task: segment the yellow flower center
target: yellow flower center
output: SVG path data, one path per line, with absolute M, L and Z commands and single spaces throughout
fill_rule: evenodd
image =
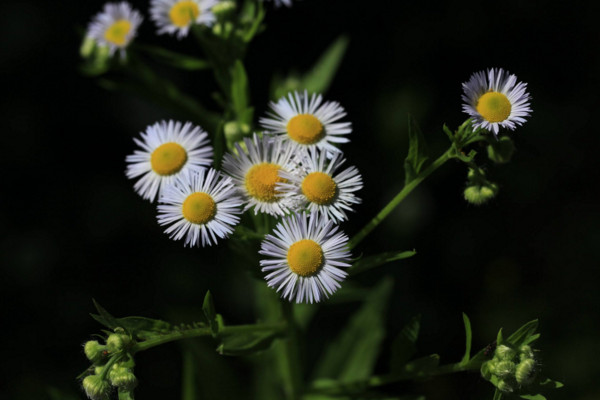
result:
M 321 246 L 314 241 L 309 239 L 303 239 L 291 245 L 287 254 L 287 259 L 289 267 L 295 274 L 305 277 L 314 275 L 321 269 L 323 262 L 323 252 Z
M 335 182 L 328 174 L 321 172 L 314 172 L 307 175 L 303 180 L 301 186 L 303 194 L 307 197 L 309 201 L 321 205 L 329 204 L 334 200 L 337 190 L 337 186 Z
M 106 30 L 104 34 L 104 39 L 108 42 L 113 44 L 117 46 L 124 46 L 127 40 L 127 36 L 131 29 L 131 23 L 127 20 L 122 19 L 115 22 L 110 26 Z
M 196 224 L 205 224 L 212 220 L 216 213 L 216 203 L 210 195 L 202 192 L 197 192 L 188 196 L 183 203 L 182 210 L 184 218 L 190 222 Z
M 183 28 L 189 26 L 192 22 L 196 20 L 200 13 L 200 10 L 196 2 L 192 1 L 180 1 L 171 7 L 169 14 L 170 19 L 172 23 L 178 27 Z
M 180 171 L 187 161 L 187 154 L 184 148 L 178 144 L 173 142 L 169 142 L 163 144 L 155 149 L 151 155 L 151 166 L 154 172 L 160 175 L 165 176 L 172 175 Z
M 502 93 L 490 91 L 481 96 L 478 101 L 476 108 L 479 114 L 486 120 L 493 123 L 497 122 L 501 122 L 507 119 L 510 115 L 512 107 L 510 102 L 506 95 L 502 94 Z
M 274 202 L 278 199 L 276 195 L 280 192 L 275 190 L 275 187 L 278 182 L 286 182 L 286 180 L 278 176 L 279 166 L 271 163 L 261 163 L 250 168 L 245 177 L 245 186 L 250 196 L 264 202 Z
M 290 138 L 297 142 L 305 145 L 317 143 L 325 136 L 324 128 L 320 121 L 314 116 L 310 114 L 300 114 L 290 119 L 287 125 L 287 131 Z

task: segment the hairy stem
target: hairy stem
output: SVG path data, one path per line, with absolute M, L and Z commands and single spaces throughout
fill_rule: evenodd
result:
M 419 173 L 416 177 L 405 185 L 402 189 L 383 209 L 352 238 L 349 244 L 350 249 L 354 248 L 359 243 L 375 228 L 415 189 L 419 184 L 451 158 L 450 149 L 449 149 L 425 169 Z

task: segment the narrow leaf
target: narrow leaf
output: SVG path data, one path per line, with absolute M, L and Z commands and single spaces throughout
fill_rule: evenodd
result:
M 149 55 L 159 62 L 160 62 L 173 67 L 185 70 L 193 71 L 209 69 L 211 64 L 206 60 L 168 50 L 161 47 L 148 45 L 134 44 L 134 48 L 140 50 Z
M 518 347 L 522 345 L 530 336 L 534 335 L 538 327 L 539 322 L 537 319 L 529 322 L 522 326 L 518 330 L 508 337 L 506 341 L 512 345 Z
M 232 108 L 238 121 L 244 123 L 252 123 L 252 112 L 249 112 L 249 88 L 247 75 L 242 62 L 237 59 L 231 70 L 231 92 Z
M 416 353 L 417 349 L 415 344 L 419 334 L 421 316 L 417 315 L 410 320 L 403 328 L 399 335 L 395 339 L 392 345 L 390 368 L 392 373 L 399 372 L 410 358 Z
M 408 118 L 408 125 L 409 147 L 408 154 L 404 162 L 405 176 L 405 184 L 407 184 L 415 178 L 421 170 L 428 159 L 429 158 L 427 145 L 424 137 L 416 121 L 409 115 Z
M 217 315 L 215 309 L 213 300 L 212 295 L 208 290 L 203 303 L 202 309 L 205 316 L 211 329 L 213 336 L 217 335 L 219 331 L 219 325 L 217 321 Z
M 498 332 L 496 341 L 496 345 L 499 346 L 504 343 L 503 335 L 502 332 L 502 328 L 500 328 L 499 332 Z
M 250 355 L 269 348 L 275 339 L 279 337 L 280 333 L 276 331 L 267 331 L 265 332 L 259 332 L 239 333 L 224 335 L 221 338 L 221 343 L 217 348 L 217 352 L 222 355 L 238 356 L 245 355 Z
M 95 299 L 92 299 L 93 303 L 97 310 L 99 314 L 90 314 L 94 319 L 106 327 L 110 329 L 114 329 L 119 326 L 117 320 L 109 313 L 102 307 L 100 305 Z
M 416 375 L 422 374 L 423 375 L 439 366 L 440 358 L 438 354 L 433 354 L 428 356 L 427 356 L 414 360 L 409 363 L 405 364 L 401 371 L 412 373 Z
M 470 321 L 468 317 L 464 312 L 463 315 L 463 319 L 465 330 L 466 340 L 465 353 L 461 361 L 462 364 L 466 364 L 470 359 L 471 350 L 472 342 L 472 334 L 471 325 Z
M 387 278 L 380 282 L 368 295 L 360 309 L 351 318 L 338 336 L 329 346 L 318 364 L 315 374 L 315 378 L 336 378 L 343 382 L 368 378 L 372 373 L 379 351 L 381 343 L 385 335 L 385 311 L 393 283 L 391 279 Z
M 300 87 L 305 89 L 310 93 L 323 93 L 327 90 L 336 74 L 349 43 L 347 36 L 340 36 L 329 46 L 312 68 L 302 79 Z
M 369 270 L 386 264 L 395 261 L 412 257 L 416 254 L 416 250 L 410 251 L 396 251 L 386 252 L 375 255 L 364 257 L 355 262 L 350 270 L 350 276 L 356 276 L 356 275 Z

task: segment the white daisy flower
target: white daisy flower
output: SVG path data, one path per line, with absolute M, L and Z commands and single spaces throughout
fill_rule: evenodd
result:
M 321 95 L 314 94 L 309 97 L 306 90 L 303 95 L 297 92 L 289 93 L 287 98 L 283 96 L 277 103 L 271 102 L 270 106 L 272 111 L 268 113 L 268 117 L 261 118 L 259 122 L 266 131 L 271 134 L 277 134 L 304 147 L 318 147 L 332 152 L 340 150 L 332 143 L 346 143 L 350 140 L 343 136 L 352 132 L 351 122 L 335 122 L 346 116 L 345 110 L 336 102 L 324 102 Z
M 242 199 L 235 196 L 236 189 L 231 179 L 210 168 L 209 170 L 189 171 L 178 175 L 173 182 L 165 187 L 159 201 L 157 218 L 160 225 L 170 225 L 165 231 L 174 241 L 184 239 L 184 246 L 209 246 L 217 242 L 217 238 L 223 239 L 233 232 L 233 228 L 241 219 L 235 214 L 241 214 Z
M 86 36 L 92 38 L 100 46 L 108 46 L 111 57 L 116 50 L 120 50 L 121 56 L 125 56 L 125 49 L 131 41 L 136 35 L 138 27 L 142 23 L 143 19 L 140 13 L 132 8 L 130 4 L 126 2 L 121 2 L 117 3 L 106 3 L 102 12 L 95 15 L 89 25 Z
M 223 171 L 231 176 L 239 191 L 242 195 L 246 203 L 244 211 L 254 207 L 255 215 L 259 212 L 274 215 L 284 215 L 295 208 L 293 203 L 289 196 L 285 197 L 276 189 L 276 185 L 284 180 L 278 175 L 283 171 L 291 171 L 296 169 L 298 148 L 293 144 L 277 139 L 266 137 L 261 138 L 255 133 L 252 138 L 244 138 L 243 144 L 236 143 L 234 153 L 225 153 L 223 160 Z
M 126 157 L 127 167 L 126 176 L 131 179 L 142 176 L 134 185 L 135 191 L 144 198 L 153 202 L 157 195 L 165 185 L 171 184 L 178 175 L 189 170 L 200 171 L 212 163 L 213 150 L 209 143 L 208 136 L 205 131 L 189 122 L 184 124 L 170 120 L 159 122 L 147 127 L 146 132 L 141 134 L 141 141 L 134 137 L 134 141 L 141 149 Z
M 318 302 L 328 297 L 341 287 L 340 283 L 348 274 L 340 268 L 348 268 L 351 255 L 347 247 L 348 237 L 343 233 L 338 231 L 338 227 L 334 225 L 333 221 L 326 222 L 317 213 L 309 216 L 305 213 L 285 217 L 276 227 L 273 235 L 267 235 L 261 245 L 261 254 L 272 258 L 259 261 L 263 271 L 268 273 L 265 277 L 268 285 L 280 292 L 282 297 L 297 303 L 307 302 Z
M 517 78 L 502 69 L 493 69 L 488 69 L 487 74 L 483 70 L 472 75 L 468 82 L 462 84 L 464 93 L 462 97 L 463 103 L 463 111 L 471 116 L 474 128 L 483 128 L 498 134 L 500 127 L 514 130 L 517 125 L 523 124 L 532 111 L 530 107 L 530 96 L 527 91 L 527 84 L 522 82 L 517 83 Z
M 171 35 L 176 34 L 178 38 L 186 37 L 190 29 L 193 24 L 212 26 L 216 20 L 216 18 L 212 11 L 212 7 L 219 3 L 219 0 L 151 0 L 151 5 L 150 10 L 151 18 L 156 24 L 158 28 L 158 34 L 162 34 L 167 33 Z
M 319 213 L 323 216 L 325 221 L 332 220 L 337 224 L 347 219 L 346 211 L 352 211 L 352 204 L 360 204 L 361 200 L 354 193 L 362 188 L 362 178 L 357 169 L 351 166 L 338 173 L 338 171 L 345 161 L 341 152 L 334 153 L 329 161 L 325 151 L 319 151 L 316 147 L 308 150 L 307 156 L 302 162 L 302 167 L 290 173 L 282 170 L 279 175 L 286 180 L 276 186 L 283 194 L 292 196 L 299 207 L 306 208 L 312 213 Z
M 280 7 L 280 6 L 284 5 L 288 7 L 291 7 L 292 5 L 292 0 L 273 0 L 275 3 L 276 7 Z M 266 0 L 269 1 L 271 0 Z

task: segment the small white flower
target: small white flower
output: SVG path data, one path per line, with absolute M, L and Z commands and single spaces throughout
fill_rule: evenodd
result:
M 231 178 L 224 176 L 212 168 L 208 170 L 192 171 L 180 174 L 173 183 L 165 187 L 159 201 L 157 218 L 160 225 L 170 225 L 165 231 L 174 241 L 184 239 L 184 246 L 209 246 L 217 242 L 217 238 L 223 239 L 233 232 L 233 228 L 240 220 L 236 214 L 241 214 L 242 199 L 234 195 L 236 191 Z
M 214 24 L 216 18 L 212 11 L 212 7 L 219 3 L 219 0 L 151 0 L 151 5 L 150 10 L 151 18 L 156 24 L 158 28 L 158 34 L 162 34 L 167 33 L 171 35 L 176 34 L 179 39 L 188 35 L 191 25 L 196 24 L 210 26 Z
M 287 98 L 283 96 L 277 103 L 271 102 L 270 106 L 272 111 L 268 113 L 268 117 L 261 118 L 259 122 L 266 132 L 275 135 L 279 135 L 304 147 L 318 147 L 332 152 L 340 150 L 332 143 L 345 143 L 350 141 L 344 136 L 352 132 L 351 122 L 336 122 L 347 115 L 343 107 L 336 102 L 323 102 L 321 94 L 309 96 L 306 90 L 303 95 L 297 92 L 289 93 Z
M 470 115 L 473 120 L 473 127 L 487 129 L 497 135 L 500 127 L 507 128 L 513 131 L 519 125 L 523 124 L 532 111 L 530 107 L 530 96 L 527 90 L 527 84 L 522 82 L 517 83 L 517 78 L 502 69 L 488 69 L 487 74 L 483 70 L 472 75 L 468 82 L 462 84 L 464 93 L 462 96 L 464 112 Z
M 109 55 L 113 55 L 116 50 L 120 50 L 121 56 L 125 56 L 125 49 L 131 41 L 136 35 L 138 27 L 142 23 L 143 19 L 141 15 L 137 10 L 133 10 L 130 4 L 126 2 L 121 2 L 117 3 L 106 3 L 102 12 L 95 15 L 89 25 L 86 36 L 92 38 L 99 46 L 109 46 Z
M 244 197 L 246 204 L 244 211 L 253 207 L 255 214 L 259 212 L 274 215 L 284 215 L 294 208 L 289 197 L 283 197 L 275 186 L 284 179 L 279 176 L 280 171 L 290 171 L 294 169 L 297 163 L 296 159 L 298 151 L 297 146 L 281 140 L 267 137 L 260 138 L 255 133 L 252 138 L 244 138 L 243 146 L 236 142 L 234 153 L 228 153 L 224 155 L 223 164 L 223 170 L 232 177 L 239 191 Z
M 304 302 L 309 303 L 318 302 L 328 297 L 341 287 L 340 283 L 348 274 L 340 268 L 348 268 L 351 255 L 347 248 L 348 238 L 344 233 L 338 231 L 338 227 L 334 225 L 333 221 L 326 222 L 317 214 L 312 214 L 309 218 L 306 213 L 302 213 L 286 217 L 275 227 L 273 235 L 267 235 L 261 245 L 259 253 L 271 258 L 259 261 L 263 272 L 267 273 L 265 278 L 269 287 L 276 288 L 283 298 L 300 303 Z
M 141 134 L 141 140 L 134 137 L 134 141 L 141 149 L 126 157 L 127 167 L 126 176 L 131 179 L 142 176 L 134 185 L 134 189 L 145 199 L 153 201 L 165 185 L 172 183 L 176 176 L 189 170 L 200 171 L 212 163 L 213 150 L 209 143 L 208 136 L 199 126 L 195 126 L 188 122 L 184 124 L 173 121 L 162 121 L 147 127 L 146 132 Z
M 302 167 L 290 173 L 282 170 L 279 175 L 286 180 L 278 184 L 277 188 L 285 195 L 291 195 L 299 205 L 299 207 L 306 208 L 312 213 L 319 213 L 323 216 L 325 221 L 333 220 L 336 224 L 347 219 L 346 211 L 352 211 L 352 205 L 360 204 L 361 200 L 354 193 L 362 188 L 362 178 L 357 169 L 351 166 L 338 173 L 338 171 L 345 161 L 341 152 L 332 153 L 332 157 L 329 161 L 326 152 L 314 148 L 309 150 L 307 155 L 302 162 Z

